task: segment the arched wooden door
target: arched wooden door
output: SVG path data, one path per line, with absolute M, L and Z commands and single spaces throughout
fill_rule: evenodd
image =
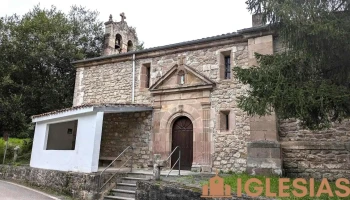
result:
M 193 125 L 190 119 L 186 117 L 179 117 L 174 123 L 172 129 L 172 152 L 175 148 L 175 147 L 179 146 L 181 150 L 181 169 L 184 170 L 190 170 L 192 165 L 193 159 Z M 172 167 L 178 158 L 179 153 L 177 149 L 171 158 Z M 177 167 L 175 168 L 176 170 L 178 166 L 178 164 L 176 164 Z

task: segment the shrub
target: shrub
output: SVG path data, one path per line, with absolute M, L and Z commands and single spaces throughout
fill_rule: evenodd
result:
M 7 151 L 6 154 L 6 162 L 4 163 L 11 163 L 14 155 L 14 148 L 17 146 L 21 147 L 20 148 L 18 154 L 18 159 L 16 160 L 21 161 L 22 159 L 25 161 L 29 161 L 30 159 L 31 150 L 32 146 L 32 140 L 30 139 L 23 139 L 13 138 L 9 138 Z M 1 137 L 0 142 L 0 155 L 1 163 L 2 163 L 5 150 L 6 146 L 6 143 Z

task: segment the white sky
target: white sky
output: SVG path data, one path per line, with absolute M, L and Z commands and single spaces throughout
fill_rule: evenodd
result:
M 92 10 L 98 10 L 100 13 L 100 20 L 104 22 L 108 21 L 109 14 L 112 14 L 114 21 L 120 21 L 119 13 L 125 12 L 127 24 L 136 28 L 139 40 L 144 41 L 146 48 L 208 37 L 236 31 L 240 29 L 251 27 L 251 14 L 246 10 L 245 0 L 150 0 L 115 0 L 111 1 L 107 0 L 29 0 L 1 0 L 0 7 L 0 17 L 7 15 L 11 15 L 15 13 L 21 15 L 32 9 L 36 5 L 40 3 L 41 7 L 49 8 L 51 5 L 55 5 L 58 9 L 68 12 L 70 6 L 75 4 L 84 6 Z

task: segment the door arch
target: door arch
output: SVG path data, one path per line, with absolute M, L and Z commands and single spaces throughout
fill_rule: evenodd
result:
M 172 152 L 175 148 L 175 147 L 179 146 L 181 150 L 181 169 L 186 170 L 190 170 L 192 166 L 193 158 L 193 123 L 188 117 L 182 116 L 174 120 L 174 122 L 172 128 Z M 178 158 L 178 150 L 176 150 L 172 156 L 171 161 L 171 162 L 172 167 Z M 174 166 L 178 167 L 178 163 Z

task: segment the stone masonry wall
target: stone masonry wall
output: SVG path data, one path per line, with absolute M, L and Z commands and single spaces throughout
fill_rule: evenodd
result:
M 237 97 L 245 93 L 248 87 L 238 82 L 232 74 L 231 80 L 221 80 L 216 77 L 218 83 L 211 94 L 211 122 L 210 127 L 213 131 L 214 143 L 213 166 L 224 171 L 244 172 L 246 169 L 247 147 L 246 141 L 248 140 L 250 133 L 250 123 L 249 118 L 237 105 Z M 246 44 L 242 44 L 232 47 L 233 66 L 248 67 L 248 52 Z M 233 127 L 228 131 L 220 130 L 220 125 L 218 121 L 219 117 L 219 113 L 224 110 L 230 110 L 230 120 L 232 120 Z
M 350 121 L 346 120 L 341 123 L 334 123 L 331 129 L 319 131 L 312 131 L 303 129 L 299 124 L 297 120 L 285 120 L 280 122 L 279 133 L 283 154 L 283 163 L 285 174 L 289 177 L 313 177 L 318 179 L 327 178 L 330 180 L 334 180 L 338 178 L 350 178 Z
M 113 103 L 131 103 L 132 83 L 132 64 L 131 60 L 126 62 L 120 63 L 107 64 L 100 66 L 88 67 L 83 69 L 79 78 L 82 76 L 81 86 L 82 101 L 75 100 L 75 102 L 81 102 L 82 104 Z
M 211 101 L 210 110 L 210 133 L 211 141 L 214 141 L 211 152 L 213 166 L 226 171 L 235 171 L 240 172 L 245 171 L 247 150 L 246 143 L 250 133 L 250 124 L 248 116 L 238 107 L 236 101 L 238 97 L 246 91 L 247 87 L 241 84 L 233 78 L 228 80 L 220 80 L 220 57 L 222 52 L 231 51 L 232 68 L 236 66 L 248 67 L 248 57 L 247 42 L 217 46 L 182 52 L 161 56 L 143 59 L 136 59 L 135 86 L 135 103 L 152 104 L 154 100 L 149 91 L 145 89 L 140 88 L 140 75 L 142 64 L 151 63 L 151 86 L 172 67 L 176 65 L 180 56 L 184 56 L 184 64 L 190 66 L 217 83 L 213 90 L 210 97 Z M 81 84 L 76 90 L 81 96 L 80 101 L 75 99 L 75 102 L 81 102 L 82 104 L 93 103 L 124 103 L 131 102 L 132 66 L 132 61 L 127 61 L 118 63 L 99 65 L 101 66 L 86 67 L 80 72 Z M 234 122 L 234 127 L 230 128 L 230 131 L 220 131 L 220 125 L 218 119 L 219 113 L 223 110 L 230 110 L 230 117 Z M 76 92 L 74 96 L 79 96 Z
M 28 184 L 31 186 L 40 187 L 40 188 L 57 192 L 61 194 L 65 194 L 70 196 L 74 199 L 87 200 L 99 200 L 102 196 L 98 191 L 98 185 L 100 174 L 98 173 L 88 173 L 90 174 L 71 172 L 65 172 L 52 170 L 40 169 L 23 166 L 18 166 L 0 165 L 0 179 L 12 181 L 17 182 L 23 184 Z M 102 192 L 103 193 L 107 192 L 110 188 L 114 187 L 116 182 L 118 178 L 126 176 L 122 173 L 118 173 L 115 177 L 110 183 L 106 185 Z M 101 183 L 104 183 L 112 174 L 105 173 L 102 177 Z
M 131 145 L 134 149 L 128 151 L 126 155 L 130 155 L 130 152 L 133 152 L 133 159 L 134 167 L 147 167 L 147 163 L 150 158 L 149 143 L 151 139 L 151 128 L 152 112 L 138 112 L 134 113 L 123 113 L 105 114 L 104 118 L 101 144 L 100 157 L 117 157 L 126 147 Z M 121 161 L 126 161 L 124 156 Z

